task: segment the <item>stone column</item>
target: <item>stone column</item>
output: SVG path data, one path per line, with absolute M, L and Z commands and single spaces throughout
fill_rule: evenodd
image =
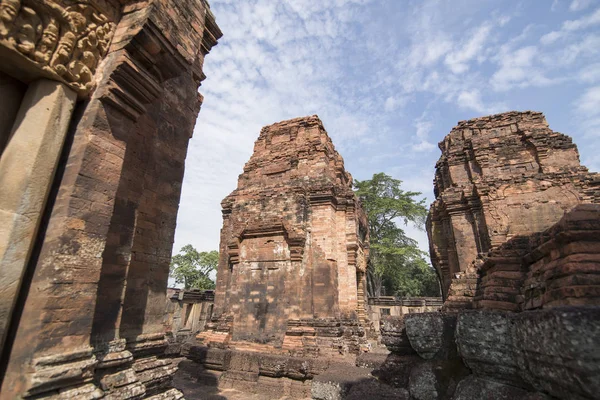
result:
M 60 156 L 76 100 L 76 93 L 62 83 L 49 80 L 39 80 L 30 84 L 18 112 L 11 134 L 11 138 L 0 159 L 0 257 L 0 349 L 6 337 L 6 333 L 23 275 L 27 266 Z

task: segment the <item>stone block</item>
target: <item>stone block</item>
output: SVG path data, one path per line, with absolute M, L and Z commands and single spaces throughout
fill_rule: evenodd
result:
M 527 386 L 519 374 L 519 370 L 515 356 L 512 332 L 512 314 L 507 312 L 493 311 L 468 310 L 462 312 L 458 315 L 456 331 L 456 340 L 459 353 L 465 363 L 473 372 L 476 376 L 489 378 L 521 387 Z
M 358 367 L 374 369 L 380 368 L 386 361 L 388 354 L 376 353 L 373 352 L 369 353 L 362 353 L 357 356 L 355 365 Z
M 199 363 L 209 369 L 220 371 L 223 371 L 229 369 L 231 355 L 231 351 L 217 348 L 211 348 L 203 346 L 192 346 L 189 351 L 188 358 L 189 358 Z
M 262 353 L 259 357 L 259 369 L 260 375 L 272 377 L 281 377 L 285 375 L 287 370 L 288 357 L 281 355 L 262 355 Z
M 457 352 L 456 345 L 454 336 L 456 327 L 456 314 L 439 313 L 426 313 L 410 314 L 405 317 L 404 321 L 406 332 L 412 348 L 424 359 L 447 359 L 457 357 Z
M 343 396 L 343 400 L 363 400 L 367 399 L 378 400 L 409 400 L 409 394 L 406 389 L 393 387 L 385 384 L 375 379 L 366 379 L 368 380 L 358 382 L 351 387 L 347 395 Z
M 408 389 L 413 400 L 438 400 L 451 399 L 456 389 L 457 385 L 462 379 L 470 374 L 470 372 L 459 358 L 455 358 L 448 360 L 421 360 L 414 365 L 410 372 L 408 384 Z
M 379 367 L 372 371 L 372 375 L 382 382 L 390 386 L 400 388 L 408 388 L 409 378 L 412 368 L 420 362 L 421 358 L 415 354 L 413 355 L 400 355 L 392 353 L 387 356 L 387 357 L 384 363 Z
M 535 388 L 557 398 L 574 399 L 595 399 L 600 392 L 600 307 L 584 306 L 582 307 L 559 307 L 546 310 L 523 312 L 513 317 L 512 332 L 516 361 L 521 374 L 525 380 Z
M 477 400 L 481 399 L 490 400 L 551 400 L 551 398 L 541 393 L 531 392 L 518 387 L 513 386 L 477 377 L 472 375 L 466 378 L 459 383 L 453 400 Z
M 415 350 L 411 346 L 409 339 L 407 335 L 403 317 L 390 316 L 381 319 L 380 324 L 380 330 L 382 342 L 387 348 L 390 351 L 396 354 L 405 355 L 415 354 Z

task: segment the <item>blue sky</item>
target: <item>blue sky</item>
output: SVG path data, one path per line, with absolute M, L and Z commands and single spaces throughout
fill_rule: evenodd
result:
M 217 249 L 221 224 L 220 201 L 234 189 L 245 162 L 249 159 L 261 127 L 282 120 L 317 113 L 345 161 L 346 169 L 361 181 L 381 171 L 403 181 L 404 189 L 421 191 L 429 204 L 433 199 L 432 184 L 435 163 L 441 154 L 436 144 L 461 120 L 512 110 L 543 111 L 552 129 L 569 135 L 578 143 L 582 163 L 595 172 L 600 168 L 600 0 L 291 0 L 211 0 L 211 8 L 225 36 L 206 58 L 204 70 L 207 78 L 200 89 L 205 99 L 188 152 L 174 251 L 189 243 L 201 250 Z M 428 249 L 425 232 L 410 227 L 406 229 L 424 250 Z

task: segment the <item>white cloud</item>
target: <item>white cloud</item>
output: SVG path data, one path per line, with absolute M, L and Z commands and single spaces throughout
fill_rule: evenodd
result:
M 600 86 L 594 86 L 596 87 L 589 88 L 578 100 L 576 104 L 576 110 L 580 115 L 595 116 L 600 115 Z
M 600 24 L 600 8 L 590 14 L 585 16 L 579 19 L 575 20 L 569 20 L 564 22 L 561 29 L 568 31 L 572 31 L 581 30 L 589 27 L 595 25 Z
M 547 77 L 553 65 L 567 60 L 561 60 L 556 58 L 556 54 L 549 54 L 543 53 L 535 46 L 527 46 L 516 49 L 509 47 L 501 49 L 494 60 L 499 64 L 499 68 L 493 75 L 490 82 L 494 90 L 499 92 L 506 91 L 514 88 L 543 87 L 558 83 L 564 80 L 564 77 Z
M 421 140 L 420 142 L 412 146 L 412 149 L 417 152 L 428 152 L 433 150 L 437 148 L 438 147 L 434 144 L 426 140 Z
M 386 98 L 384 105 L 384 109 L 386 112 L 390 112 L 395 111 L 400 108 L 406 105 L 409 99 L 405 96 L 399 97 L 401 96 L 390 96 Z
M 579 152 L 585 154 L 582 158 L 583 164 L 587 166 L 591 171 L 600 172 L 600 145 L 598 141 L 600 138 L 600 84 L 589 88 L 574 102 L 573 107 L 574 121 L 585 137 L 589 139 L 589 144 L 583 148 L 579 142 Z
M 412 145 L 411 148 L 414 152 L 429 152 L 437 148 L 437 146 L 429 141 L 429 137 L 434 127 L 434 121 L 427 108 L 421 115 L 420 117 L 414 120 L 413 125 L 415 129 L 415 134 L 417 142 Z
M 594 83 L 600 81 L 600 63 L 593 63 L 595 64 L 588 65 L 581 69 L 578 74 L 578 79 L 585 83 Z
M 481 54 L 492 28 L 489 24 L 483 24 L 475 30 L 475 31 L 465 43 L 454 51 L 446 55 L 445 59 L 445 63 L 452 72 L 459 74 L 467 71 L 469 68 L 468 62 L 472 60 Z
M 540 42 L 544 45 L 549 45 L 555 42 L 559 39 L 564 36 L 564 32 L 560 31 L 553 31 L 549 33 L 544 35 L 540 38 Z
M 463 91 L 459 94 L 457 99 L 457 103 L 459 107 L 467 110 L 472 110 L 482 114 L 494 114 L 499 112 L 506 111 L 506 106 L 501 103 L 497 103 L 486 105 L 482 99 L 480 91 L 476 89 L 468 91 Z
M 587 8 L 592 4 L 593 0 L 573 0 L 569 6 L 569 10 L 574 12 L 583 10 Z
M 423 120 L 423 116 L 421 118 L 417 120 L 415 124 L 416 130 L 416 136 L 421 139 L 426 139 L 431 131 L 433 127 L 433 122 L 428 120 Z
M 589 28 L 594 26 L 600 24 L 600 8 L 590 14 L 582 17 L 582 18 L 574 20 L 568 20 L 563 23 L 560 30 L 551 32 L 542 36 L 540 42 L 545 45 L 549 45 L 554 43 L 558 40 L 566 37 L 571 33 Z M 571 9 L 574 3 L 578 3 L 575 0 L 571 5 Z
M 492 77 L 492 85 L 495 89 L 500 91 L 510 89 L 513 85 L 517 85 L 531 79 L 533 61 L 538 49 L 534 46 L 527 46 L 517 50 L 509 49 L 498 55 L 496 59 L 501 67 L 496 71 Z

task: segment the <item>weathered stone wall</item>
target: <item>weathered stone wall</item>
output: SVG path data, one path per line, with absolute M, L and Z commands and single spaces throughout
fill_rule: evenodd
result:
M 541 231 L 556 223 L 565 213 L 580 203 L 599 202 L 598 189 L 600 182 L 597 174 L 589 173 L 585 167 L 580 166 L 577 149 L 570 137 L 550 130 L 543 114 L 535 112 L 510 112 L 461 122 L 440 144 L 442 155 L 437 163 L 434 183 L 436 199 L 431 208 L 427 224 L 432 262 L 442 278 L 443 297 L 458 306 L 469 306 L 476 287 L 476 270 L 484 255 L 514 237 Z
M 39 233 L 16 300 L 15 315 L 11 322 L 9 342 L 3 349 L 3 379 L 1 397 L 10 399 L 25 395 L 49 398 L 136 398 L 161 394 L 163 399 L 180 398 L 181 394 L 168 386 L 176 368 L 169 360 L 159 358 L 166 347 L 162 321 L 167 279 L 187 147 L 202 101 L 197 89 L 204 77 L 202 70 L 204 58 L 221 34 L 206 2 L 161 0 L 146 1 L 94 2 L 94 7 L 105 9 L 104 17 L 88 15 L 89 5 L 78 5 L 71 1 L 36 0 L 24 3 L 23 10 L 32 3 L 45 25 L 61 6 L 68 10 L 61 15 L 57 52 L 51 59 L 49 72 L 34 52 L 27 53 L 28 61 L 13 55 L 12 41 L 0 42 L 3 54 L 9 54 L 11 62 L 2 61 L 0 69 L 10 75 L 27 63 L 26 73 L 15 76 L 27 83 L 40 77 L 60 80 L 85 99 L 77 104 L 44 217 L 44 223 Z M 88 54 L 78 55 L 79 47 L 71 55 L 66 39 L 82 41 L 81 32 L 98 34 L 98 26 L 110 26 L 112 38 L 106 36 L 107 48 L 93 53 L 94 65 L 86 65 L 93 58 Z M 3 1 L 2 6 L 20 7 L 19 1 Z M 76 33 L 74 39 L 62 22 Z M 83 73 L 92 74 L 92 79 L 84 79 Z M 73 81 L 76 72 L 82 75 Z
M 214 290 L 188 290 L 168 288 L 166 302 L 163 317 L 163 324 L 169 344 L 167 351 L 168 354 L 178 355 L 187 352 L 187 349 L 194 340 L 196 335 L 200 332 L 204 330 L 206 325 L 211 319 L 214 302 Z
M 586 204 L 577 206 L 563 217 L 559 222 L 546 230 L 532 235 L 514 238 L 489 253 L 479 270 L 479 277 L 474 304 L 475 308 L 499 309 L 517 311 L 571 305 L 600 305 L 600 205 L 592 204 Z
M 239 178 L 237 189 L 222 202 L 224 223 L 221 233 L 220 258 L 217 276 L 213 331 L 200 337 L 207 342 L 235 342 L 237 347 L 250 343 L 263 344 L 286 350 L 301 349 L 324 350 L 336 344 L 319 345 L 313 335 L 327 332 L 328 340 L 339 339 L 338 347 L 343 345 L 341 337 L 345 329 L 350 329 L 354 336 L 364 335 L 359 326 L 366 321 L 365 273 L 368 244 L 368 231 L 366 218 L 352 190 L 352 179 L 317 116 L 285 121 L 263 128 L 255 145 L 253 154 Z M 347 321 L 348 328 L 340 327 L 341 321 Z M 352 352 L 359 350 L 355 342 Z

